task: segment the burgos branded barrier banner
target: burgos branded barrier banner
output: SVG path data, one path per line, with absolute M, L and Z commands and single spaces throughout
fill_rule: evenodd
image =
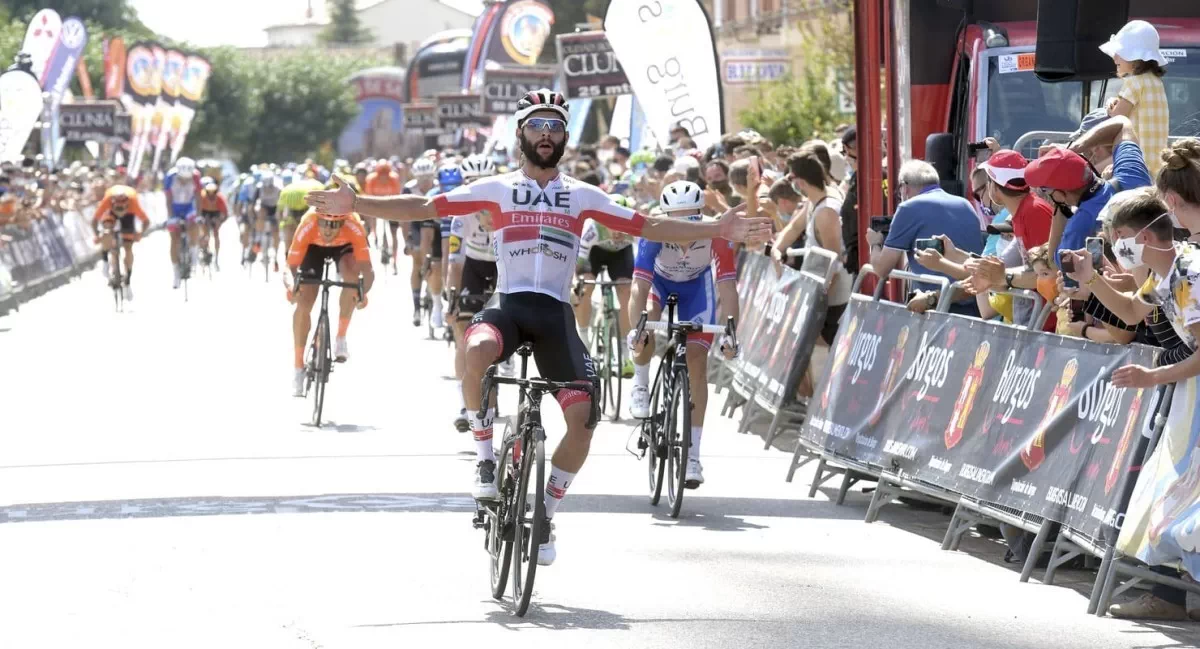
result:
M 893 471 L 960 494 L 1042 516 L 1096 537 L 1102 528 L 1118 525 L 1120 501 L 1137 438 L 1152 417 L 1152 390 L 1116 388 L 1110 382 L 1112 370 L 1127 364 L 1152 365 L 1152 349 L 1138 345 L 1103 345 L 940 313 L 916 315 L 897 305 L 853 299 L 834 344 L 832 361 L 815 394 L 801 438 L 833 453 Z
M 824 319 L 825 293 L 822 280 L 810 274 L 783 267 L 778 272 L 773 261 L 763 255 L 743 253 L 739 262 L 738 286 L 740 313 L 737 336 L 743 346 L 741 355 L 734 365 L 733 382 L 735 390 L 746 396 L 755 398 L 760 404 L 776 409 L 792 403 L 798 381 L 807 367 Z

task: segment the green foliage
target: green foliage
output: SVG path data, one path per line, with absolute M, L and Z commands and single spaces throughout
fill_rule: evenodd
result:
M 330 22 L 320 35 L 321 40 L 326 43 L 345 44 L 354 44 L 370 42 L 373 38 L 371 32 L 361 26 L 355 4 L 355 0 L 327 0 L 327 5 L 330 18 Z
M 256 162 L 298 160 L 316 153 L 336 138 L 358 111 L 348 79 L 355 71 L 389 63 L 373 57 L 330 56 L 328 52 L 315 48 L 282 58 L 261 58 L 231 47 L 199 49 L 158 37 L 163 44 L 206 55 L 213 67 L 204 99 L 189 133 L 184 153 L 201 158 L 215 150 L 231 152 L 242 167 Z M 127 44 L 152 36 L 134 27 L 104 27 L 100 22 L 88 20 L 89 41 L 83 56 L 95 93 L 103 99 L 103 43 L 106 38 L 122 35 Z M 28 21 L 21 17 L 0 24 L 0 70 L 8 66 L 22 45 Z M 82 96 L 77 78 L 72 92 Z
M 753 103 L 739 114 L 741 122 L 748 128 L 756 130 L 776 144 L 799 144 L 813 138 L 830 139 L 837 125 L 849 118 L 839 110 L 836 80 L 843 80 L 843 85 L 853 97 L 853 38 L 848 14 L 833 12 L 810 21 L 802 29 L 804 37 L 801 47 L 802 70 L 778 82 L 762 84 L 757 88 Z
M 18 19 L 24 24 L 28 24 L 29 19 L 40 9 L 51 8 L 57 11 L 62 18 L 77 16 L 85 22 L 94 22 L 106 28 L 113 28 L 132 31 L 146 37 L 151 34 L 137 17 L 136 12 L 127 0 L 4 0 L 2 11 L 8 11 L 8 17 L 0 16 L 7 22 L 8 18 Z

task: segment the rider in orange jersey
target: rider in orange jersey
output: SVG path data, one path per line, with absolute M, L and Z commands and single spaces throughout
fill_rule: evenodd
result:
M 150 221 L 140 205 L 137 193 L 134 188 L 123 185 L 114 185 L 106 191 L 93 216 L 92 225 L 96 238 L 106 253 L 111 251 L 115 262 L 116 244 L 115 238 L 119 235 L 125 254 L 123 285 L 124 300 L 132 300 L 130 281 L 134 260 L 132 246 L 148 229 Z M 104 259 L 105 275 L 110 272 L 110 255 L 105 253 Z M 111 225 L 111 229 L 102 234 L 100 228 L 102 224 Z M 142 222 L 141 233 L 137 232 L 136 221 Z

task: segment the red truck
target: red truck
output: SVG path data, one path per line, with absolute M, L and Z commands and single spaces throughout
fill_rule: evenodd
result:
M 890 160 L 925 159 L 936 165 L 947 189 L 965 195 L 967 178 L 975 163 L 967 145 L 994 136 L 1005 148 L 1018 148 L 1029 157 L 1035 157 L 1038 146 L 1046 141 L 1063 141 L 1079 126 L 1082 116 L 1119 92 L 1119 80 L 1043 82 L 1034 73 L 1037 15 L 1037 0 L 855 0 L 857 106 L 860 142 L 881 142 L 880 124 L 887 122 L 889 134 L 887 151 L 869 151 L 859 146 L 860 234 L 868 229 L 870 217 L 892 212 L 884 202 L 882 153 Z M 1200 136 L 1200 2 L 1177 0 L 1130 0 L 1130 19 L 1139 18 L 1155 24 L 1161 36 L 1161 48 L 1169 61 L 1164 81 L 1170 107 L 1171 136 Z M 881 112 L 880 86 L 885 79 L 888 87 L 887 120 Z M 860 254 L 865 262 L 870 249 L 860 240 Z M 868 65 L 866 61 L 883 61 L 883 66 Z

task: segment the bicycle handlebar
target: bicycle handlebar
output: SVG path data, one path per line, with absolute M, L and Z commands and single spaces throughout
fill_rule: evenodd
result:
M 476 415 L 481 419 L 485 418 L 490 407 L 490 397 L 492 390 L 496 385 L 503 384 L 514 385 L 543 392 L 548 392 L 566 389 L 582 391 L 588 394 L 591 406 L 586 426 L 589 430 L 595 428 L 599 420 L 599 404 L 596 396 L 597 388 L 595 382 L 583 381 L 571 381 L 565 382 L 553 381 L 542 378 L 513 378 L 496 376 L 496 365 L 492 365 L 487 370 L 482 382 L 481 406 Z
M 318 285 L 324 288 L 328 288 L 337 287 L 355 289 L 361 302 L 364 292 L 364 285 L 363 278 L 360 276 L 356 282 L 342 282 L 326 279 L 307 278 L 301 275 L 297 275 L 293 290 L 298 292 L 300 285 Z

